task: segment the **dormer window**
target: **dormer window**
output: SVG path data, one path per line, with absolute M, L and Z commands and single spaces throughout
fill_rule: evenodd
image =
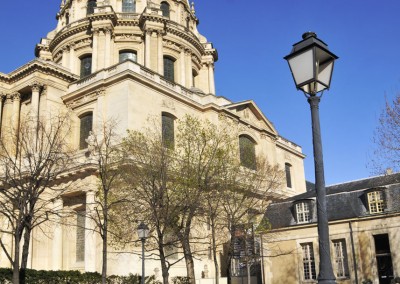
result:
M 160 8 L 162 12 L 162 16 L 165 17 L 169 18 L 170 16 L 170 6 L 167 2 L 163 1 L 162 3 L 161 1 Z
M 311 220 L 311 210 L 310 201 L 302 201 L 295 204 L 295 206 L 296 220 L 298 224 L 307 223 L 309 223 Z
M 385 204 L 384 199 L 384 195 L 382 190 L 373 190 L 375 191 L 368 192 L 367 195 L 367 199 L 368 203 L 369 211 L 371 214 L 380 213 L 384 211 L 384 206 Z

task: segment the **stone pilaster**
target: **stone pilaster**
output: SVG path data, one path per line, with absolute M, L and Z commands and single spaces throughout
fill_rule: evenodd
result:
M 63 200 L 60 198 L 56 199 L 53 204 L 53 209 L 56 214 L 55 213 L 54 222 L 54 231 L 52 247 L 52 269 L 55 270 L 61 270 L 63 269 L 62 265 L 63 251 L 63 237 L 62 220 Z
M 163 36 L 162 31 L 158 31 L 157 34 L 157 43 L 158 61 L 158 72 L 159 74 L 163 74 L 164 70 L 163 57 Z
M 185 49 L 183 48 L 181 48 L 180 55 L 180 60 L 179 58 L 180 66 L 180 83 L 182 86 L 186 86 L 186 74 L 185 53 Z
M 110 56 L 111 58 L 111 40 L 112 30 L 110 29 L 106 29 L 104 30 L 105 36 L 105 42 L 104 63 L 104 67 L 106 68 L 110 67 L 111 63 Z
M 208 67 L 209 83 L 209 93 L 214 94 L 215 94 L 215 88 L 214 71 L 214 65 L 211 61 L 209 64 L 208 62 Z
M 94 29 L 93 31 L 92 48 L 92 68 L 91 72 L 93 73 L 97 71 L 98 69 L 98 45 L 99 31 L 98 29 Z
M 186 87 L 189 88 L 193 87 L 194 85 L 193 78 L 192 55 L 190 50 L 186 50 L 186 83 L 187 81 Z
M 151 30 L 147 30 L 146 32 L 145 30 L 145 67 L 150 68 L 151 68 L 151 38 L 152 32 Z
M 87 191 L 86 194 L 86 216 L 85 225 L 86 229 L 85 236 L 85 272 L 96 272 L 96 241 L 94 229 L 95 229 L 95 225 L 94 221 L 92 217 L 95 213 L 94 214 L 95 208 L 95 191 Z
M 75 51 L 75 47 L 74 45 L 70 45 L 69 48 L 69 67 L 71 72 L 74 73 L 76 72 L 75 67 L 76 58 Z
M 20 116 L 20 109 L 21 103 L 20 105 L 21 99 L 21 94 L 17 92 L 14 92 L 12 95 L 13 104 L 12 109 L 12 125 L 14 134 L 16 134 L 18 132 Z

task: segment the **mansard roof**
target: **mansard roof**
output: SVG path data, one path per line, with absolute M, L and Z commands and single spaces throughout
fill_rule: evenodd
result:
M 329 221 L 335 221 L 346 220 L 356 218 L 364 218 L 374 216 L 382 216 L 395 213 L 396 214 L 400 213 L 400 173 L 374 177 L 353 181 L 347 182 L 326 187 L 327 195 L 327 211 Z M 294 204 L 302 201 L 311 200 L 315 207 L 316 192 L 315 189 L 309 191 L 269 205 L 266 211 L 265 216 L 270 223 L 273 229 L 279 229 L 297 226 L 295 219 Z M 379 189 L 384 191 L 386 203 L 386 208 L 384 212 L 379 214 L 369 214 L 366 196 L 366 192 L 374 189 Z M 316 218 L 310 223 L 316 223 Z

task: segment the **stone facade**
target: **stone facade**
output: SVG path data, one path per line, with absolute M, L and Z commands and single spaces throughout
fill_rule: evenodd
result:
M 117 132 L 123 135 L 127 129 L 143 129 L 149 117 L 157 117 L 161 120 L 161 113 L 168 113 L 179 119 L 188 114 L 218 123 L 221 116 L 229 117 L 237 122 L 239 133 L 253 138 L 257 155 L 264 155 L 270 163 L 284 168 L 286 163 L 291 165 L 291 185 L 275 189 L 275 198 L 288 197 L 305 192 L 303 159 L 302 148 L 280 136 L 275 128 L 252 100 L 236 103 L 215 94 L 214 65 L 218 58 L 217 51 L 207 39 L 198 32 L 194 7 L 186 0 L 145 1 L 137 0 L 134 9 L 125 6 L 122 0 L 99 0 L 93 8 L 87 0 L 63 0 L 57 16 L 58 24 L 36 47 L 36 59 L 8 74 L 0 73 L 0 101 L 1 135 L 5 135 L 10 125 L 17 127 L 22 116 L 29 112 L 37 118 L 45 118 L 62 111 L 71 110 L 73 114 L 73 131 L 68 142 L 77 149 L 80 144 L 80 120 L 87 114 L 93 114 L 93 129 L 100 127 L 105 120 L 114 119 L 118 121 Z M 65 195 L 62 199 L 54 201 L 54 208 L 78 212 L 73 219 L 47 224 L 42 228 L 34 230 L 28 267 L 35 269 L 101 271 L 101 251 L 100 238 L 89 230 L 95 225 L 88 219 L 84 221 L 78 213 L 94 202 L 96 187 L 96 176 L 90 168 L 84 168 L 67 177 L 86 183 L 85 188 Z M 108 274 L 140 273 L 139 257 L 130 253 L 109 254 Z M 209 259 L 196 260 L 196 277 L 201 278 L 201 274 L 208 269 L 208 277 L 212 277 L 212 263 Z M 147 261 L 146 272 L 161 277 L 158 261 Z M 171 275 L 185 275 L 185 265 L 183 261 L 171 268 Z M 10 266 L 5 257 L 0 255 L 0 266 Z M 79 226 L 67 226 L 71 224 L 85 224 L 86 230 L 79 230 Z
M 393 174 L 340 184 L 327 187 L 327 208 L 330 234 L 332 263 L 337 279 L 337 283 L 362 283 L 367 280 L 371 280 L 375 284 L 389 284 L 392 278 L 400 275 L 400 256 L 399 252 L 400 242 L 400 174 Z M 264 236 L 264 273 L 265 283 L 271 284 L 286 283 L 303 283 L 316 282 L 315 278 L 318 274 L 318 240 L 316 218 L 316 198 L 315 189 L 307 192 L 270 205 L 267 210 L 265 216 L 270 222 L 272 229 L 270 233 Z

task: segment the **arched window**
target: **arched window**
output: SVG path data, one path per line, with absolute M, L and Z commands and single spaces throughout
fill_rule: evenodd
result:
M 86 55 L 82 57 L 81 57 L 80 61 L 81 61 L 80 73 L 80 77 L 82 78 L 87 76 L 91 74 L 92 72 L 92 56 L 90 55 Z
M 87 7 L 87 15 L 89 15 L 94 13 L 94 8 L 98 6 L 97 5 L 96 0 L 88 0 Z
M 170 6 L 167 2 L 163 1 L 162 3 L 161 1 L 160 8 L 162 12 L 162 16 L 169 18 L 170 16 Z
M 192 70 L 192 87 L 196 87 L 197 84 L 196 84 L 198 73 L 194 70 Z
M 91 112 L 85 114 L 80 117 L 80 132 L 79 149 L 86 149 L 88 146 L 88 142 L 87 144 L 86 140 L 89 136 L 93 126 L 93 115 Z
M 255 147 L 255 143 L 250 137 L 243 135 L 242 135 L 238 137 L 240 138 L 239 139 L 240 159 L 241 165 L 250 169 L 255 170 L 256 170 L 256 162 Z
M 289 163 L 285 163 L 285 167 L 286 179 L 286 183 L 288 188 L 292 188 L 292 184 L 291 171 L 291 167 L 292 167 Z
M 175 148 L 174 147 L 174 123 L 175 117 L 174 117 L 170 114 L 166 113 L 162 113 L 162 140 L 164 147 L 171 149 Z
M 164 67 L 164 76 L 167 80 L 174 81 L 175 77 L 174 72 L 175 59 L 171 58 L 173 57 L 164 56 L 164 61 L 163 59 Z
M 136 10 L 136 5 L 135 0 L 123 0 L 122 3 L 122 12 L 130 13 L 134 13 Z
M 120 51 L 119 56 L 119 62 L 122 62 L 126 60 L 131 60 L 135 62 L 137 62 L 137 55 L 136 51 L 126 50 L 122 51 Z

